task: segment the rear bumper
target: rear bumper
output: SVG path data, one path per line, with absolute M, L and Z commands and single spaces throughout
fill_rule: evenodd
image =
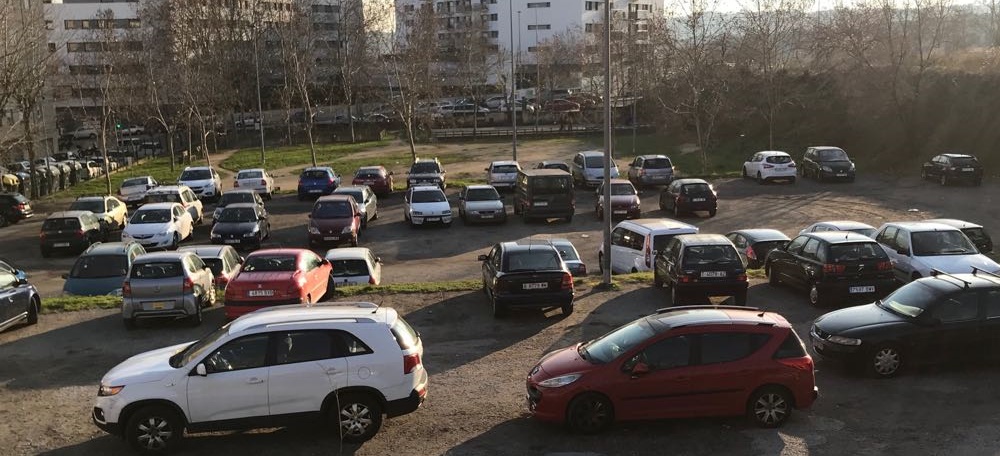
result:
M 672 174 L 654 175 L 647 175 L 637 176 L 636 182 L 642 185 L 665 185 L 670 183 L 673 179 L 673 175 Z
M 18 221 L 33 217 L 34 213 L 30 210 L 28 211 L 18 211 L 10 213 L 10 218 L 15 221 Z
M 509 307 L 541 308 L 559 306 L 573 303 L 575 292 L 572 290 L 560 290 L 555 292 L 524 294 L 500 294 L 496 295 L 496 303 Z
M 335 186 L 300 186 L 296 189 L 299 196 L 305 196 L 309 195 L 313 196 L 328 195 L 332 193 L 336 188 Z
M 122 312 L 122 318 L 127 319 L 170 318 L 180 318 L 194 315 L 197 311 L 197 307 L 199 304 L 193 295 L 185 295 L 183 298 L 163 299 L 162 303 L 170 303 L 169 305 L 164 304 L 161 309 L 152 308 L 146 309 L 147 305 L 156 300 L 150 299 L 145 299 L 141 300 L 134 298 L 129 298 L 123 299 Z
M 304 298 L 295 298 L 279 300 L 265 300 L 243 301 L 226 299 L 224 306 L 224 312 L 227 320 L 231 320 L 263 308 L 284 305 L 303 304 Z
M 407 398 L 390 401 L 386 402 L 386 415 L 390 418 L 399 416 L 411 413 L 415 411 L 422 405 L 426 398 L 427 391 L 426 387 L 421 390 L 412 390 L 410 394 Z
M 628 207 L 612 207 L 612 218 L 622 218 L 633 219 L 641 217 L 641 208 L 637 207 L 636 208 Z
M 982 171 L 976 172 L 947 171 L 944 174 L 950 179 L 954 180 L 963 181 L 967 181 L 971 182 L 981 180 L 983 175 Z
M 41 248 L 47 250 L 65 249 L 66 250 L 80 250 L 86 248 L 88 245 L 87 241 L 78 239 L 68 240 L 47 240 L 41 243 Z

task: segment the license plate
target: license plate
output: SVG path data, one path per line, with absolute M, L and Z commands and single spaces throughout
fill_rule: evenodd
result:
M 224 241 L 227 244 L 237 244 L 241 241 L 237 239 L 228 239 Z
M 701 273 L 701 277 L 712 278 L 719 278 L 726 277 L 726 272 L 724 271 L 706 271 Z
M 848 175 L 845 173 L 839 173 L 835 175 L 838 177 L 845 177 Z
M 54 243 L 53 246 L 58 248 L 59 247 L 69 247 L 70 245 L 70 243 Z
M 313 189 L 308 191 L 310 192 L 308 193 L 320 193 L 323 191 L 320 189 Z
M 274 290 L 249 290 L 248 292 L 248 296 L 253 297 L 269 296 L 273 296 L 274 294 Z
M 548 202 L 546 201 L 537 201 L 533 203 L 533 206 L 540 207 L 548 206 Z
M 526 283 L 522 284 L 522 289 L 527 290 L 546 289 L 548 286 L 548 284 L 543 282 L 544 283 Z
M 334 241 L 339 240 L 339 237 L 335 236 L 328 236 L 323 238 L 325 239 L 323 240 L 330 241 Z
M 706 198 L 693 198 L 692 201 L 695 202 L 702 202 L 706 201 Z
M 491 214 L 484 214 L 480 216 L 482 217 L 480 218 L 487 219 L 492 219 L 494 216 Z
M 170 302 L 154 302 L 149 305 L 151 306 L 153 310 L 161 310 L 165 308 L 169 304 L 173 304 Z
M 625 214 L 628 212 L 625 210 L 615 210 L 614 209 L 613 214 Z
M 439 221 L 442 219 L 439 217 L 429 217 L 425 218 L 425 221 Z
M 969 172 L 974 171 L 974 168 L 963 168 L 962 171 Z
M 875 286 L 855 286 L 849 288 L 849 293 L 875 293 Z

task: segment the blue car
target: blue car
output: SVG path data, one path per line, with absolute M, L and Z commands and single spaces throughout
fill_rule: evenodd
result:
M 341 184 L 341 176 L 337 175 L 331 167 L 310 167 L 303 170 L 299 178 L 297 191 L 299 200 L 302 201 L 309 197 L 317 197 L 330 194 Z
M 35 287 L 27 282 L 27 276 L 24 271 L 12 266 L 10 262 L 0 259 L 0 331 L 23 322 L 32 325 L 37 323 L 40 311 L 41 301 L 38 291 Z
M 122 242 L 96 243 L 79 256 L 69 274 L 64 274 L 65 283 L 63 289 L 64 295 L 96 296 L 103 295 L 111 295 L 120 296 L 123 283 L 135 258 L 146 253 L 142 245 L 134 241 Z

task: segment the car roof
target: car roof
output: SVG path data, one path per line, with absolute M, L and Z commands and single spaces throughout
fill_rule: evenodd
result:
M 620 222 L 616 226 L 621 226 L 636 225 L 652 231 L 664 231 L 684 229 L 688 229 L 692 228 L 697 229 L 695 226 L 682 222 L 665 218 L 641 218 L 639 219 L 627 220 Z
M 502 242 L 501 245 L 504 251 L 510 252 L 511 251 L 528 251 L 540 249 L 551 249 L 555 252 L 555 248 L 546 240 L 539 240 L 525 239 L 527 240 L 510 241 Z
M 719 234 L 685 234 L 676 236 L 676 239 L 680 242 L 687 245 L 732 245 L 731 241 L 723 235 Z
M 238 203 L 230 204 L 228 205 L 223 208 L 224 210 L 234 208 L 248 208 L 255 209 L 259 206 L 255 203 L 250 203 L 240 202 L 242 203 Z
M 439 187 L 432 185 L 417 185 L 419 186 L 414 186 L 409 189 L 414 192 L 421 191 L 434 191 L 443 192 Z
M 180 192 L 184 188 L 188 187 L 185 185 L 161 185 L 153 188 L 148 191 L 148 193 L 161 193 Z
M 79 197 L 74 201 L 103 201 L 111 197 L 106 195 L 107 196 L 83 196 Z
M 421 162 L 437 162 L 439 161 L 436 157 L 434 158 L 416 158 L 414 161 L 414 163 Z
M 936 273 L 932 272 L 930 276 L 917 279 L 916 282 L 946 291 L 953 290 L 957 288 L 963 289 L 968 288 L 995 288 L 1000 287 L 1000 277 L 981 271 L 976 271 L 972 273 Z
M 544 165 L 551 165 L 556 164 L 567 165 L 566 161 L 562 160 L 544 160 L 540 162 Z
M 281 324 L 284 328 L 294 323 L 311 324 L 321 323 L 325 321 L 334 322 L 342 322 L 346 319 L 389 324 L 394 323 L 398 314 L 393 308 L 380 307 L 373 303 L 367 302 L 324 302 L 315 304 L 275 306 L 259 310 L 240 317 L 229 324 L 229 334 L 235 334 L 243 332 L 249 329 Z
M 944 153 L 939 155 L 945 156 L 951 158 L 975 158 L 975 156 L 974 155 L 958 153 Z
M 977 224 L 961 220 L 955 219 L 929 219 L 924 221 L 926 222 L 939 223 L 961 229 L 976 228 L 981 228 L 984 226 Z
M 245 189 L 233 189 L 224 192 L 223 195 L 228 194 L 252 194 L 257 193 L 253 190 Z
M 138 210 L 144 210 L 149 209 L 153 210 L 160 209 L 172 209 L 175 205 L 179 205 L 179 203 L 173 202 L 162 202 L 160 203 L 150 203 L 140 206 Z
M 743 235 L 753 241 L 784 240 L 789 240 L 789 237 L 779 230 L 771 229 L 743 229 L 730 232 L 733 233 L 737 233 Z
M 318 170 L 327 171 L 332 171 L 331 167 L 316 166 L 314 167 L 308 167 L 303 169 L 303 172 L 308 171 Z
M 492 161 L 491 164 L 492 166 L 505 165 L 518 165 L 518 162 L 513 160 L 499 160 L 495 161 Z
M 553 169 L 544 168 L 540 169 L 522 169 L 520 172 L 527 176 L 571 176 L 566 170 L 562 169 Z
M 810 146 L 810 148 L 818 150 L 834 149 L 839 150 L 843 150 L 842 148 L 834 146 Z
M 600 150 L 590 150 L 586 151 L 582 151 L 578 153 L 586 157 L 593 156 L 604 156 L 604 151 Z
M 790 155 L 786 152 L 782 151 L 775 151 L 771 150 L 769 151 L 760 151 L 757 153 L 767 156 L 786 155 Z
M 953 231 L 958 230 L 957 228 L 941 223 L 922 221 L 904 221 L 902 222 L 889 222 L 884 225 L 889 226 L 893 226 L 905 229 L 911 232 L 942 231 Z
M 179 260 L 190 255 L 194 255 L 194 253 L 189 251 L 165 251 L 161 252 L 147 253 L 134 258 L 136 263 L 168 260 Z
M 348 191 L 362 191 L 369 186 L 365 185 L 344 185 L 336 188 L 333 193 L 345 193 Z
M 383 170 L 385 166 L 379 165 L 371 165 L 367 166 L 362 166 L 358 168 L 359 172 L 361 170 Z
M 829 221 L 817 222 L 811 226 L 822 225 L 827 225 L 832 226 L 841 230 L 866 229 L 874 229 L 874 227 L 870 225 L 861 222 L 845 220 L 838 220 L 834 221 Z
M 669 158 L 665 155 L 661 154 L 648 154 L 644 155 L 640 155 L 637 157 L 645 159 L 658 158 Z
M 328 260 L 336 259 L 366 259 L 370 253 L 370 249 L 366 247 L 349 247 L 345 248 L 337 248 L 328 250 L 325 256 Z
M 237 170 L 237 174 L 244 172 L 255 171 L 265 172 L 267 171 L 263 168 L 249 168 L 245 169 L 242 169 L 238 171 Z
M 613 178 L 609 181 L 612 185 L 619 184 L 627 184 L 631 185 L 631 181 L 627 179 L 621 178 Z
M 66 211 L 59 211 L 51 213 L 46 219 L 67 218 L 77 218 L 84 214 L 94 214 L 90 211 L 70 210 Z
M 231 246 L 221 245 L 193 245 L 189 246 L 180 247 L 177 251 L 186 251 L 195 253 L 198 257 L 219 257 L 227 248 L 232 248 Z
M 191 170 L 210 170 L 213 168 L 209 166 L 188 166 L 190 167 L 185 167 L 184 171 Z
M 685 178 L 683 179 L 677 179 L 673 182 L 677 182 L 681 185 L 698 184 L 710 184 L 703 179 L 697 178 Z
M 805 233 L 804 235 L 824 241 L 833 244 L 857 242 L 874 242 L 872 238 L 861 234 L 848 231 L 824 231 L 822 232 L 817 232 Z
M 323 196 L 317 199 L 317 203 L 319 202 L 344 201 L 349 201 L 353 202 L 353 197 L 349 195 L 345 194 L 332 194 Z
M 471 185 L 465 186 L 466 190 L 476 190 L 491 189 L 496 190 L 494 186 L 490 185 L 480 184 L 474 184 L 476 185 Z
M 265 256 L 269 255 L 278 256 L 298 256 L 308 251 L 307 249 L 291 248 L 273 248 L 269 249 L 257 250 L 249 254 L 248 257 Z
M 84 252 L 81 256 L 90 255 L 125 254 L 128 249 L 135 242 L 100 242 L 94 244 Z
M 681 306 L 661 309 L 657 313 L 643 318 L 659 333 L 681 327 L 711 325 L 741 325 L 764 326 L 791 327 L 788 321 L 779 314 L 746 307 L 716 306 Z

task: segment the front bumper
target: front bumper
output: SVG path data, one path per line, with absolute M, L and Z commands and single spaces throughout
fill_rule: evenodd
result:
M 260 245 L 260 240 L 258 236 L 254 236 L 248 238 L 241 235 L 235 236 L 231 236 L 223 235 L 225 236 L 214 237 L 216 236 L 211 237 L 212 244 L 221 245 L 230 245 L 236 247 L 252 247 Z
M 448 224 L 452 223 L 453 217 L 452 215 L 411 215 L 410 218 L 412 224 L 417 225 L 421 225 L 431 223 L 437 223 Z
M 485 223 L 498 222 L 505 222 L 507 218 L 507 214 L 506 211 L 466 211 L 466 221 L 471 222 L 481 222 Z
M 530 414 L 535 418 L 541 421 L 556 423 L 560 423 L 564 421 L 568 404 L 576 392 L 575 388 L 571 385 L 558 388 L 546 388 L 540 387 L 532 383 L 529 378 L 526 386 L 527 391 L 526 398 L 527 407 Z
M 173 242 L 172 235 L 162 235 L 164 236 L 154 235 L 149 238 L 136 238 L 123 234 L 121 238 L 122 242 L 134 241 L 140 244 L 145 248 L 163 248 L 171 246 Z
M 852 362 L 860 358 L 862 354 L 864 343 L 856 346 L 852 346 L 833 343 L 818 335 L 814 327 L 810 332 L 810 341 L 814 351 L 819 355 L 825 359 L 829 359 L 848 362 Z
M 107 421 L 106 411 L 100 406 L 95 406 L 92 411 L 92 421 L 98 428 L 107 433 L 112 435 L 119 436 L 123 435 L 121 426 L 117 423 Z

